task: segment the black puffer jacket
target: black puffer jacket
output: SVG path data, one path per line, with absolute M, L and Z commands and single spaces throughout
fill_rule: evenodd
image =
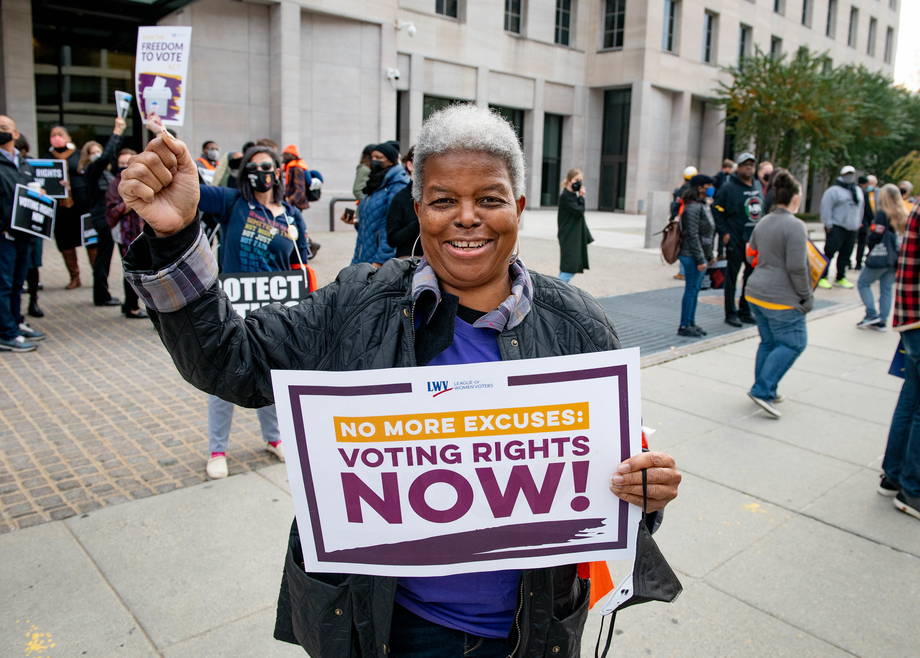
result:
M 272 405 L 271 369 L 346 371 L 424 365 L 452 343 L 458 298 L 445 293 L 430 322 L 413 331 L 414 313 L 426 318 L 434 297 L 425 293 L 414 306 L 409 290 L 418 260 L 390 260 L 377 270 L 365 263 L 343 269 L 335 282 L 317 291 L 295 307 L 267 306 L 241 319 L 216 283 L 198 299 L 174 313 L 150 313 L 155 326 L 183 377 L 198 388 L 245 407 Z M 341 574 L 306 574 L 302 566 L 302 553 L 295 522 L 290 538 L 279 598 L 275 634 L 277 639 L 302 645 L 313 658 L 384 657 L 387 653 L 397 578 Z M 595 298 L 554 278 L 532 273 L 534 288 L 533 308 L 520 325 L 497 336 L 503 360 L 534 358 L 619 349 L 615 328 Z M 518 658 L 579 657 L 581 635 L 588 610 L 589 582 L 577 577 L 575 565 L 522 571 L 515 624 L 509 637 L 509 653 Z M 125 264 L 130 271 L 146 270 L 158 264 L 146 233 L 133 243 Z
M 680 256 L 687 256 L 692 257 L 697 265 L 701 265 L 713 259 L 714 238 L 715 226 L 709 206 L 705 203 L 693 202 L 687 202 L 681 217 L 682 238 Z

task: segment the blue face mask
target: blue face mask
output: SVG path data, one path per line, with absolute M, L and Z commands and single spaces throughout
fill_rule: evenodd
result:
M 710 187 L 706 189 L 706 196 L 710 198 L 714 197 L 715 193 L 715 189 L 714 187 Z

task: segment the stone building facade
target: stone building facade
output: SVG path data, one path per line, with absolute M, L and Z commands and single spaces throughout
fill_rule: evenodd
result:
M 585 171 L 589 208 L 641 213 L 650 192 L 674 189 L 688 163 L 712 174 L 734 149 L 725 141 L 723 115 L 709 102 L 726 66 L 756 48 L 792 54 L 801 44 L 829 54 L 835 64 L 858 63 L 892 76 L 901 0 L 442 0 L 171 0 L 171 12 L 156 18 L 160 23 L 193 27 L 186 125 L 177 132 L 195 148 L 205 140 L 216 140 L 224 150 L 239 148 L 246 140 L 269 136 L 283 146 L 294 142 L 308 162 L 326 175 L 326 197 L 350 191 L 355 166 L 364 145 L 397 138 L 406 150 L 415 140 L 426 114 L 453 101 L 496 107 L 517 129 L 527 156 L 529 208 L 555 205 L 562 176 L 573 166 Z M 58 114 L 68 126 L 72 110 L 65 97 L 51 109 L 43 99 L 55 64 L 44 55 L 28 62 L 28 31 L 34 20 L 36 54 L 53 27 L 39 33 L 34 9 L 45 0 L 4 0 L 2 4 L 2 104 L 20 123 L 39 135 Z M 101 74 L 126 85 L 112 69 L 113 54 L 103 58 Z M 91 119 L 106 132 L 110 115 Z M 311 211 L 311 224 L 322 220 L 321 207 Z M 111 5 L 140 6 L 128 0 L 107 0 Z M 56 73 L 92 74 L 64 67 Z

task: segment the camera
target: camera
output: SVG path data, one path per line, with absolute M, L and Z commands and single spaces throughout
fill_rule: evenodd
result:
M 401 75 L 401 74 L 398 68 L 387 68 L 387 78 L 390 80 L 399 80 Z

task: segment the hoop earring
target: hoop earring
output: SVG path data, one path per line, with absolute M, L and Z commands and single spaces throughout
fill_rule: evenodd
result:
M 415 257 L 415 249 L 420 239 L 420 234 L 419 234 L 413 244 L 413 245 L 412 249 L 410 253 L 410 257 Z

